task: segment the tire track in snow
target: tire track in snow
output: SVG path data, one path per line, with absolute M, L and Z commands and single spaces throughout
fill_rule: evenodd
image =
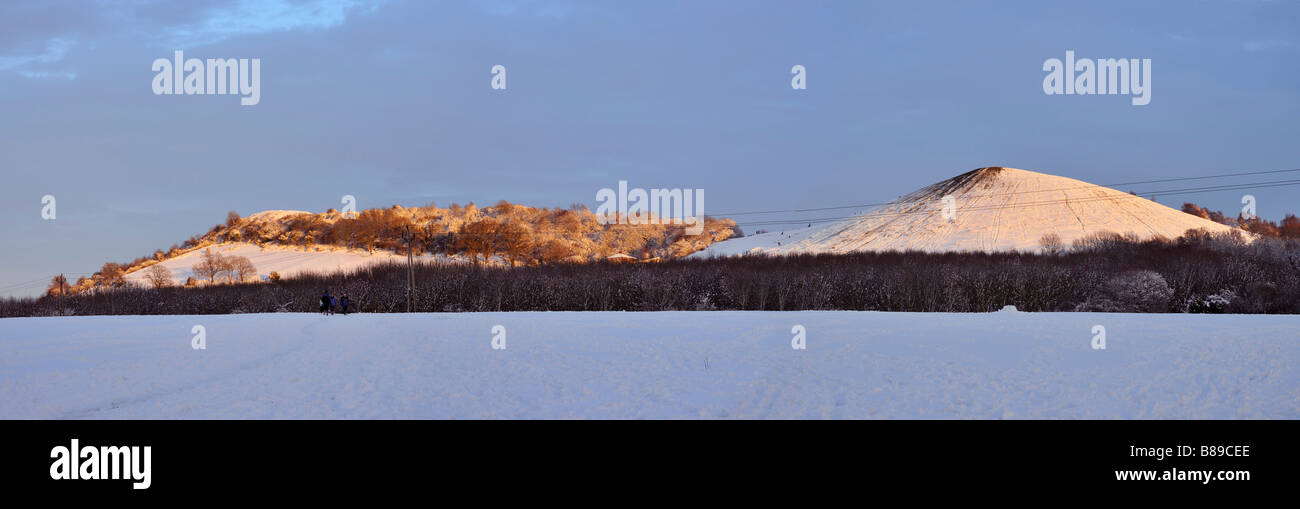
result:
M 289 348 L 259 359 L 241 364 L 233 369 L 226 370 L 213 375 L 168 389 L 150 391 L 139 396 L 111 399 L 109 403 L 104 405 L 99 405 L 78 410 L 66 411 L 58 415 L 56 419 L 79 419 L 94 418 L 101 412 L 109 411 L 150 401 L 155 399 L 185 392 L 223 380 L 259 367 L 298 351 L 314 340 L 313 336 L 307 332 L 325 322 L 317 321 L 307 325 L 302 329 L 304 339 L 296 342 Z

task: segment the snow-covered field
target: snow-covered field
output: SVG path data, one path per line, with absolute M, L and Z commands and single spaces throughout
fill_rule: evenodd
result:
M 322 316 L 303 314 L 0 319 L 0 418 L 1023 418 L 1300 418 L 1300 316 L 1154 315 L 1071 313 L 938 314 L 859 312 L 614 312 L 606 313 L 503 313 Z M 791 349 L 794 325 L 805 327 L 807 350 Z M 191 349 L 193 326 L 206 328 L 206 350 Z M 490 347 L 496 324 L 506 327 L 505 350 Z M 1106 350 L 1092 349 L 1095 324 L 1106 328 Z

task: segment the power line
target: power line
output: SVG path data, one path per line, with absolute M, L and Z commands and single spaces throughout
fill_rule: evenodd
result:
M 6 292 L 21 289 L 35 288 L 36 287 L 43 286 L 51 282 L 53 279 L 52 277 L 48 279 L 44 278 L 20 283 L 16 283 L 2 287 L 0 287 L 0 292 Z

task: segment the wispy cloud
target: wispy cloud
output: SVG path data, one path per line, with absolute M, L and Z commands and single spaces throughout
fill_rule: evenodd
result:
M 61 61 L 76 44 L 73 40 L 61 38 L 52 38 L 45 42 L 43 49 L 38 50 L 18 51 L 5 55 L 0 55 L 0 71 L 14 70 L 25 77 L 33 78 L 52 77 L 43 75 L 47 72 L 27 68 L 34 64 L 49 64 Z M 70 78 L 75 78 L 75 74 L 71 74 Z
M 507 16 L 530 16 L 543 18 L 564 19 L 573 14 L 574 7 L 566 2 L 558 0 L 543 1 L 535 0 L 480 0 L 475 4 L 489 14 Z
M 0 46 L 0 72 L 13 72 L 28 79 L 77 78 L 75 67 L 64 61 L 81 41 L 101 42 L 106 36 L 161 45 L 171 49 L 184 49 L 216 43 L 243 36 L 306 30 L 324 30 L 340 26 L 356 13 L 373 11 L 389 0 L 233 0 L 220 3 L 212 2 L 210 7 L 191 11 L 180 6 L 138 0 L 118 2 L 96 2 L 84 12 L 84 17 L 101 20 L 102 26 L 81 24 L 49 26 L 49 21 L 58 11 L 36 7 L 6 13 L 0 5 L 0 19 L 8 17 L 20 24 L 27 19 L 27 26 L 37 27 L 24 36 L 11 38 L 9 47 Z
M 1258 40 L 1256 41 L 1248 41 L 1243 45 L 1243 49 L 1250 52 L 1258 52 L 1282 50 L 1290 49 L 1295 47 L 1295 42 L 1287 40 Z
M 353 11 L 374 11 L 384 0 L 308 0 L 300 1 L 278 0 L 257 1 L 251 0 L 240 0 L 229 5 L 210 9 L 196 22 L 170 27 L 164 31 L 167 44 L 176 47 L 192 47 L 215 43 L 241 36 L 289 31 L 303 29 L 328 29 L 342 25 Z
M 61 78 L 72 80 L 77 78 L 77 74 L 75 72 L 67 71 L 44 71 L 22 70 L 18 70 L 17 73 L 25 78 L 34 79 Z

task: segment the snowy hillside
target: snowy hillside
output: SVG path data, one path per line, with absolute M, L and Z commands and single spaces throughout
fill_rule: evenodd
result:
M 991 167 L 978 169 L 919 190 L 894 203 L 842 220 L 781 230 L 717 243 L 692 256 L 731 255 L 750 253 L 773 254 L 903 250 L 940 251 L 995 251 L 1008 250 L 1037 251 L 1043 236 L 1056 233 L 1067 247 L 1076 239 L 1101 232 L 1131 233 L 1143 238 L 1161 236 L 1172 239 L 1189 229 L 1204 228 L 1213 232 L 1230 231 L 1229 227 L 1176 210 L 1139 196 L 1069 178 L 1010 168 Z M 944 207 L 949 204 L 952 213 L 945 217 Z M 947 205 L 943 200 L 947 195 L 953 198 Z
M 246 243 L 227 243 L 209 247 L 213 253 L 229 256 L 244 256 L 253 263 L 261 277 L 268 276 L 273 271 L 278 272 L 282 278 L 308 272 L 323 273 L 355 269 L 371 264 L 389 262 L 406 263 L 406 256 L 378 250 L 371 254 L 361 250 L 349 250 L 340 248 L 318 247 L 307 250 L 275 246 L 260 247 Z M 183 284 L 188 277 L 200 278 L 194 274 L 193 267 L 202 261 L 204 249 L 200 249 L 158 263 L 172 272 L 174 284 Z M 125 275 L 127 282 L 143 285 L 147 284 L 145 270 L 137 270 Z M 452 261 L 444 256 L 425 255 L 416 258 L 425 261 Z
M 993 418 L 1300 418 L 1300 317 L 1276 315 L 1199 315 L 1067 313 L 689 312 L 654 313 L 554 312 L 323 316 L 312 314 L 23 318 L 0 319 L 0 418 Z M 797 324 L 805 327 L 807 350 L 791 349 L 791 328 Z M 1094 351 L 1090 345 L 1096 324 L 1105 327 L 1108 348 Z M 193 326 L 206 327 L 206 350 L 191 349 Z M 490 347 L 496 324 L 505 327 L 505 350 Z

